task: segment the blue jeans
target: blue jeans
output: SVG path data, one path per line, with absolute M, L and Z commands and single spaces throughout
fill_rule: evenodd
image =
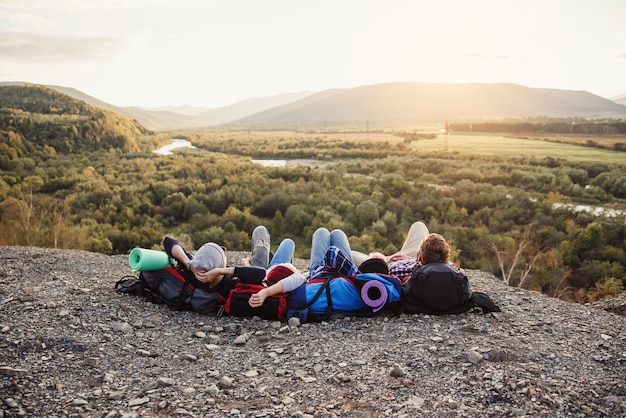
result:
M 350 247 L 348 239 L 345 233 L 341 229 L 336 229 L 330 232 L 325 228 L 319 228 L 313 233 L 312 240 L 310 262 L 310 272 L 311 274 L 320 267 L 324 265 L 324 261 L 327 250 L 332 246 L 339 248 L 346 256 L 352 262 Z
M 271 267 L 278 264 L 287 263 L 292 263 L 295 249 L 295 244 L 293 240 L 286 238 L 281 242 L 274 255 L 268 267 Z

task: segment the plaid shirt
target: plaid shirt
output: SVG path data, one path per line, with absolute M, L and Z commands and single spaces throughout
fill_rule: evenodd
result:
M 325 255 L 324 264 L 313 271 L 311 278 L 323 272 L 334 273 L 354 279 L 359 272 L 358 267 L 351 261 L 347 257 L 338 247 L 330 246 Z M 410 278 L 413 270 L 418 265 L 417 258 L 408 257 L 393 261 L 388 263 L 389 275 L 396 277 L 403 283 Z M 451 262 L 448 264 L 456 269 L 456 266 Z
M 388 263 L 389 274 L 398 278 L 402 283 L 409 279 L 415 266 L 418 264 L 416 258 L 404 258 L 399 260 Z
M 408 280 L 411 276 L 414 268 L 419 265 L 416 258 L 403 258 L 398 260 L 388 263 L 389 270 L 389 274 L 398 278 L 403 283 Z M 455 264 L 451 262 L 447 263 L 452 267 L 458 270 Z
M 351 278 L 355 278 L 358 272 L 357 266 L 337 247 L 331 246 L 326 252 L 323 265 L 314 270 L 311 277 L 315 276 L 322 272 L 327 272 L 336 273 Z

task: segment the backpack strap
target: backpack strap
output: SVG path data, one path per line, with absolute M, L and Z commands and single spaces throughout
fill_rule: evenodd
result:
M 332 274 L 328 274 L 327 272 L 321 272 L 325 276 L 323 279 L 319 278 L 314 280 L 318 283 L 323 281 L 322 285 L 318 289 L 312 299 L 303 306 L 297 309 L 292 311 L 289 317 L 297 317 L 302 320 L 305 318 L 309 317 L 309 321 L 311 314 L 308 309 L 319 299 L 324 291 L 326 291 L 326 296 L 328 304 L 327 310 L 324 316 L 326 320 L 329 318 L 332 312 L 332 300 L 329 285 L 331 280 L 333 279 Z
M 146 292 L 147 284 L 142 278 L 133 275 L 129 275 L 123 277 L 115 283 L 114 289 L 119 293 L 125 293 L 135 295 L 142 295 Z
M 486 294 L 482 292 L 473 292 L 468 302 L 472 307 L 477 307 L 481 309 L 483 313 L 497 312 L 501 312 L 500 307 L 494 303 L 492 299 Z
M 327 311 L 325 317 L 327 321 L 333 311 L 333 309 L 332 300 L 330 288 L 330 281 L 333 280 L 329 278 L 324 285 L 326 291 L 327 307 Z
M 333 278 L 331 274 L 327 274 L 327 276 L 324 280 L 324 282 L 313 297 L 302 309 L 307 309 L 315 303 L 319 298 L 324 291 L 326 291 L 327 307 L 327 311 L 325 317 L 327 319 L 329 318 L 332 312 L 332 299 L 330 289 L 330 282 Z

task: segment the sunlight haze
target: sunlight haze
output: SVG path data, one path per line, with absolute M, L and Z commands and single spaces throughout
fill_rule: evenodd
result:
M 583 90 L 608 98 L 626 94 L 626 0 L 573 1 L 559 0 L 533 1 L 396 1 L 346 0 L 342 1 L 248 0 L 175 0 L 56 0 L 0 0 L 0 81 L 17 81 L 71 87 L 116 106 L 226 106 L 247 98 L 305 91 L 318 91 L 397 81 L 460 83 L 513 83 L 531 87 Z

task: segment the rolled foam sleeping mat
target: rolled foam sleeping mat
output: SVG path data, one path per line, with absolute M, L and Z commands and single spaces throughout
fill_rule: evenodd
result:
M 385 306 L 388 297 L 388 293 L 386 288 L 384 284 L 377 280 L 368 280 L 363 286 L 361 290 L 361 296 L 363 300 L 367 306 L 372 307 L 374 312 L 377 312 Z
M 133 271 L 149 271 L 160 270 L 171 266 L 170 259 L 167 252 L 140 248 L 134 248 L 129 255 L 129 265 Z

